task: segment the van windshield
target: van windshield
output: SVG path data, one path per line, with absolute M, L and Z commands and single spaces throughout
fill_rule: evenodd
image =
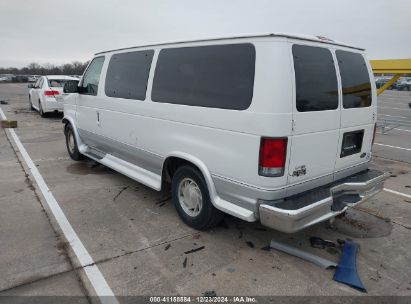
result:
M 339 66 L 341 77 L 343 96 L 343 108 L 353 108 L 368 107 L 372 104 L 371 86 L 369 74 L 367 66 L 363 56 L 361 54 L 338 50 L 337 49 L 336 54 Z

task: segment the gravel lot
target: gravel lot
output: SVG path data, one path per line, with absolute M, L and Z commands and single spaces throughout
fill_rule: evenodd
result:
M 179 220 L 168 195 L 156 192 L 130 179 L 92 161 L 75 162 L 69 159 L 66 149 L 60 114 L 42 118 L 36 112 L 29 110 L 27 85 L 23 84 L 0 84 L 0 100 L 8 100 L 9 105 L 0 105 L 7 118 L 18 121 L 17 135 L 35 164 L 77 235 L 120 302 L 131 302 L 133 298 L 122 296 L 151 295 L 202 295 L 207 292 L 213 292 L 217 295 L 277 296 L 281 295 L 294 296 L 315 295 L 346 296 L 411 295 L 411 198 L 385 191 L 335 222 L 333 227 L 322 223 L 296 234 L 290 235 L 267 229 L 256 223 L 249 223 L 227 216 L 221 226 L 211 231 L 198 232 L 186 226 Z M 94 290 L 85 274 L 85 267 L 79 263 L 61 230 L 8 131 L 0 129 L 0 296 L 27 295 L 62 295 L 79 296 L 75 301 L 87 303 L 97 301 Z M 334 271 L 326 270 L 294 257 L 275 251 L 260 250 L 273 239 L 296 246 L 331 260 L 338 261 L 339 251 L 312 248 L 309 243 L 309 236 L 317 236 L 330 240 L 352 238 L 362 247 L 357 257 L 358 272 L 369 293 L 365 294 L 332 280 Z M 392 177 L 386 182 L 386 188 L 411 196 L 411 130 L 406 128 L 377 135 L 372 166 L 391 172 Z M 406 117 L 411 121 L 411 110 L 407 107 L 411 99 L 411 92 L 388 91 L 379 98 L 379 114 Z M 0 303 L 10 301 L 1 296 Z

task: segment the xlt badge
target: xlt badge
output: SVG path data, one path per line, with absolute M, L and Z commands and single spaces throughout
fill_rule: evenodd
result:
M 306 167 L 305 165 L 301 165 L 303 166 L 296 167 L 292 174 L 292 176 L 294 176 L 298 177 L 306 174 Z

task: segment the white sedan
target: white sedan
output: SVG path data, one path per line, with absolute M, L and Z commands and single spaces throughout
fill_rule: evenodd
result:
M 31 108 L 37 110 L 43 118 L 47 112 L 62 112 L 63 108 L 64 100 L 63 95 L 68 95 L 65 93 L 63 93 L 63 88 L 65 83 L 70 80 L 79 81 L 79 79 L 75 77 L 59 75 L 51 75 L 47 76 L 43 76 L 39 77 L 35 84 L 29 84 L 29 103 Z

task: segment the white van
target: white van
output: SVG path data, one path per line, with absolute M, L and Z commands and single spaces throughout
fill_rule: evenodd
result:
M 294 232 L 342 213 L 349 207 L 360 204 L 382 190 L 387 175 L 382 172 L 368 169 L 377 116 L 376 91 L 370 66 L 362 49 L 341 44 L 322 37 L 275 34 L 268 34 L 149 45 L 97 53 L 86 70 L 79 85 L 67 83 L 65 93 L 75 93 L 65 100 L 63 121 L 68 152 L 75 161 L 86 156 L 158 191 L 171 182 L 172 199 L 179 215 L 185 223 L 197 229 L 205 229 L 217 225 L 225 212 L 249 222 L 260 220 L 263 225 L 285 232 Z

